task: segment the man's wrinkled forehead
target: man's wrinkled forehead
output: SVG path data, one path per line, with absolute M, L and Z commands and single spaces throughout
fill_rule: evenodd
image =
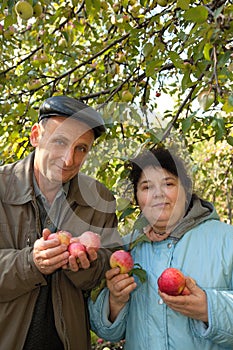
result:
M 78 139 L 83 136 L 88 134 L 89 136 L 94 138 L 94 133 L 90 126 L 85 123 L 81 122 L 81 121 L 70 118 L 60 117 L 54 116 L 56 117 L 51 117 L 47 120 L 45 125 L 44 126 L 44 133 L 51 136 L 59 136 L 57 135 L 64 136 L 72 140 Z

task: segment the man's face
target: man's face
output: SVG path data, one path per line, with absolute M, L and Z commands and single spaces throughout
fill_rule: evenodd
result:
M 36 148 L 35 155 L 34 167 L 37 180 L 40 184 L 40 178 L 41 176 L 49 182 L 59 184 L 67 182 L 75 176 L 79 171 L 88 153 L 92 146 L 94 139 L 94 133 L 86 124 L 71 118 L 57 117 L 50 117 L 46 123 L 35 124 L 32 128 L 31 137 L 31 144 Z

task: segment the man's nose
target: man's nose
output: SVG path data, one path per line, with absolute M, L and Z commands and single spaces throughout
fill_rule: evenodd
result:
M 69 166 L 73 165 L 74 159 L 74 150 L 71 148 L 69 148 L 66 152 L 63 157 L 63 159 L 65 166 Z

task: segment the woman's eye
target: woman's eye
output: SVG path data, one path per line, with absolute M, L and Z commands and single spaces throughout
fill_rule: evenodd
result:
M 140 189 L 143 191 L 148 190 L 150 188 L 149 185 L 145 185 Z
M 167 181 L 166 186 L 172 186 L 175 185 L 171 182 L 168 182 Z

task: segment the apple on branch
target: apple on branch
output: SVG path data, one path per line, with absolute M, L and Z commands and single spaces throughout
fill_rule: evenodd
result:
M 125 102 L 131 102 L 133 98 L 133 97 L 132 93 L 128 90 L 124 90 L 122 93 L 122 101 Z
M 40 3 L 36 3 L 33 7 L 33 15 L 34 17 L 38 17 L 42 14 L 43 10 L 42 5 Z
M 18 16 L 22 19 L 27 20 L 33 17 L 33 8 L 31 4 L 27 1 L 23 0 L 21 0 L 17 2 L 15 6 L 15 10 Z
M 168 4 L 168 0 L 156 0 L 157 4 L 161 6 L 162 7 L 166 7 Z

